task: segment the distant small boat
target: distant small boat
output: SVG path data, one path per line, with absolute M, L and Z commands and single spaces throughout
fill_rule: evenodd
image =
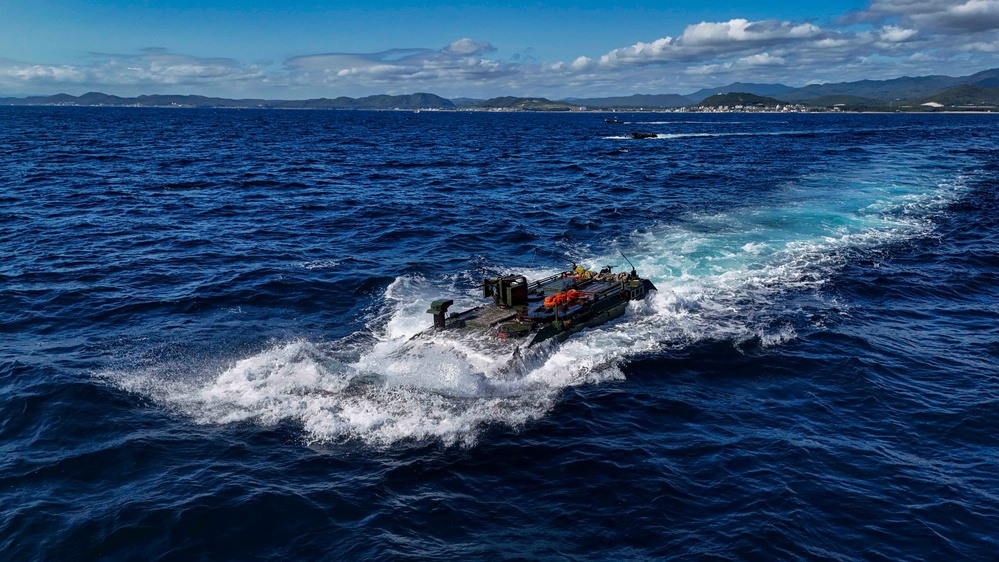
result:
M 620 120 L 611 118 L 607 118 L 606 120 L 605 118 L 605 123 L 619 124 L 623 123 Z
M 632 132 L 631 136 L 634 139 L 641 139 L 656 138 L 658 134 L 654 133 Z

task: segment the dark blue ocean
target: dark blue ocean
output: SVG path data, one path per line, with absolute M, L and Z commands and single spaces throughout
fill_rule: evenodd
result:
M 999 115 L 614 114 L 552 114 L 21 107 L 0 110 L 0 559 L 13 561 L 136 560 L 995 560 L 999 547 Z M 421 348 L 405 344 L 430 323 L 429 302 L 454 297 L 456 310 L 479 302 L 482 268 L 536 278 L 564 268 L 558 254 L 591 268 L 629 269 L 625 255 L 659 290 L 609 325 L 587 330 L 517 366 L 442 338 Z M 657 133 L 657 139 L 632 140 L 635 131 Z

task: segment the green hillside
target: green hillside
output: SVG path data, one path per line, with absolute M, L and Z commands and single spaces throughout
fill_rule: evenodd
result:
M 21 98 L 0 98 L 0 105 L 46 105 L 188 107 L 260 108 L 313 109 L 419 109 L 423 108 L 454 109 L 455 105 L 448 100 L 434 94 L 420 93 L 405 95 L 377 95 L 359 98 L 339 97 L 334 99 L 320 98 L 316 99 L 298 100 L 229 99 L 192 95 L 142 95 L 130 98 L 126 98 L 94 92 L 77 96 L 62 94 Z
M 497 109 L 512 110 L 535 111 L 569 111 L 578 109 L 579 105 L 553 101 L 543 98 L 524 98 L 508 96 L 493 98 L 482 102 L 476 103 L 473 107 L 479 109 Z
M 773 98 L 742 92 L 734 92 L 730 93 L 716 94 L 705 99 L 697 106 L 704 108 L 734 107 L 738 106 L 747 107 L 773 107 L 787 103 Z
M 976 85 L 962 85 L 942 91 L 918 100 L 916 104 L 941 104 L 944 108 L 967 109 L 979 108 L 988 109 L 999 108 L 999 87 L 988 88 Z

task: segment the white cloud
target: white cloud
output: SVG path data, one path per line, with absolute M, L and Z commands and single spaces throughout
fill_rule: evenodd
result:
M 477 41 L 467 38 L 463 38 L 449 44 L 442 52 L 448 54 L 467 56 L 481 55 L 481 54 L 494 52 L 497 50 L 491 44 L 481 41 Z
M 318 86 L 354 91 L 375 86 L 379 92 L 398 93 L 418 90 L 437 89 L 442 85 L 461 84 L 471 85 L 503 79 L 519 73 L 519 65 L 486 59 L 482 55 L 496 50 L 488 43 L 465 38 L 452 42 L 441 50 L 421 49 L 397 49 L 376 53 L 334 53 L 293 57 L 285 62 L 289 83 L 303 87 Z
M 757 69 L 761 67 L 778 66 L 783 66 L 786 62 L 785 58 L 772 56 L 767 53 L 760 53 L 729 62 L 724 63 L 691 67 L 684 72 L 691 75 L 712 75 L 720 73 L 753 69 Z
M 628 47 L 613 50 L 599 59 L 600 64 L 607 65 L 703 61 L 715 57 L 750 56 L 770 47 L 789 49 L 811 42 L 826 40 L 837 35 L 810 23 L 797 24 L 772 20 L 752 22 L 745 19 L 734 19 L 727 22 L 703 22 L 688 26 L 678 38 L 666 37 L 649 43 L 640 42 Z
M 809 39 L 822 34 L 822 30 L 813 24 L 795 24 L 773 20 L 753 22 L 743 19 L 735 19 L 728 22 L 716 23 L 703 22 L 695 25 L 688 26 L 677 42 L 688 46 L 708 45 L 728 45 L 734 43 L 750 43 L 759 44 L 777 41 Z
M 662 60 L 670 60 L 674 58 L 672 54 L 679 52 L 675 48 L 673 37 L 666 37 L 658 40 L 651 43 L 639 42 L 632 46 L 615 50 L 610 52 L 599 59 L 600 64 L 612 64 L 620 62 L 626 63 Z
M 981 41 L 965 44 L 960 47 L 963 52 L 992 54 L 999 55 L 999 39 L 991 41 Z
M 761 66 L 777 66 L 784 65 L 786 61 L 785 58 L 773 56 L 767 53 L 761 53 L 740 59 L 740 62 L 744 64 L 746 68 Z
M 75 67 L 64 65 L 56 66 L 9 63 L 0 67 L 0 83 L 17 83 L 34 82 L 51 83 L 79 81 L 85 77 L 86 73 Z
M 908 41 L 914 38 L 919 33 L 913 29 L 907 29 L 896 26 L 888 26 L 884 26 L 879 32 L 881 41 L 889 43 L 900 43 Z
M 948 7 L 942 14 L 930 14 L 919 16 L 916 21 L 928 25 L 938 25 L 960 31 L 968 31 L 973 32 L 999 29 L 999 0 L 972 0 L 964 3 Z
M 848 21 L 883 21 L 889 19 L 899 20 L 907 25 L 953 33 L 975 33 L 999 29 L 999 0 L 875 0 L 868 8 L 851 15 Z
M 46 87 L 79 87 L 89 89 L 130 87 L 157 88 L 164 86 L 216 86 L 258 81 L 266 77 L 263 70 L 256 65 L 245 65 L 231 59 L 203 58 L 170 54 L 158 49 L 147 49 L 137 55 L 93 54 L 91 65 L 38 65 L 0 59 L 0 87 L 24 89 Z

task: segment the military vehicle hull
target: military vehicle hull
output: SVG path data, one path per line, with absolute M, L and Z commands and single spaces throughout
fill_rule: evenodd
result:
M 434 301 L 427 313 L 434 314 L 434 326 L 414 337 L 419 338 L 443 332 L 458 335 L 481 335 L 503 341 L 515 340 L 514 348 L 530 347 L 549 340 L 563 341 L 581 330 L 598 326 L 623 315 L 630 301 L 643 299 L 656 289 L 652 282 L 639 276 L 633 269 L 631 273 L 611 273 L 609 267 L 598 273 L 578 268 L 532 282 L 520 275 L 506 275 L 483 279 L 483 298 L 492 298 L 491 302 L 463 311 L 448 314 L 448 309 L 454 302 L 450 300 Z

